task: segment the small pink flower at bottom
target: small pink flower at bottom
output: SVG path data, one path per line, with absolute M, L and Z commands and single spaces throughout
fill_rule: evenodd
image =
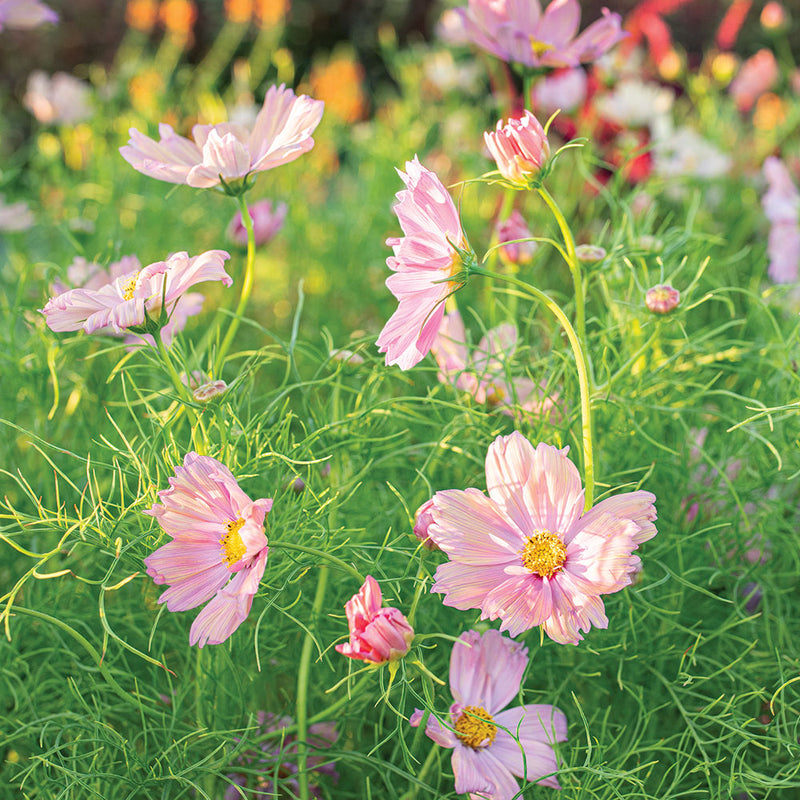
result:
M 278 203 L 273 210 L 272 200 L 266 199 L 255 203 L 250 207 L 249 211 L 253 224 L 255 245 L 259 246 L 267 244 L 282 229 L 287 213 L 287 203 Z M 230 239 L 242 246 L 247 246 L 247 232 L 243 222 L 241 212 L 237 212 L 227 229 L 227 234 Z
M 652 312 L 658 314 L 666 314 L 677 308 L 680 302 L 680 292 L 669 285 L 658 285 L 647 290 L 645 297 L 645 306 Z
M 265 518 L 274 502 L 266 497 L 253 502 L 241 489 L 229 469 L 216 459 L 190 452 L 169 480 L 170 488 L 159 492 L 160 503 L 144 513 L 155 516 L 161 528 L 173 539 L 144 559 L 148 574 L 156 584 L 170 586 L 158 599 L 172 612 L 189 610 L 209 601 L 193 623 L 190 632 L 190 645 L 218 644 L 228 639 L 247 617 L 265 569 L 269 548 L 264 529 Z
M 629 585 L 640 561 L 633 551 L 656 534 L 654 495 L 643 490 L 606 498 L 584 513 L 584 495 L 578 470 L 562 450 L 544 443 L 535 447 L 517 431 L 507 437 L 499 436 L 489 448 L 486 459 L 488 497 L 476 489 L 439 491 L 433 498 L 433 522 L 427 532 L 450 560 L 438 567 L 432 591 L 445 594 L 444 604 L 463 610 L 480 608 L 482 619 L 502 619 L 502 628 L 513 636 L 538 625 L 556 642 L 577 644 L 582 638 L 580 631 L 609 625 L 600 595 L 614 593 Z
M 381 608 L 382 596 L 378 582 L 368 575 L 365 582 L 358 593 L 349 600 L 345 606 L 350 634 L 349 642 L 336 645 L 336 651 L 348 657 L 378 665 L 401 658 L 407 653 L 415 633 L 403 614 L 396 607 Z
M 463 632 L 453 647 L 450 664 L 450 686 L 454 701 L 444 722 L 430 714 L 425 730 L 428 737 L 441 746 L 453 750 L 451 763 L 455 778 L 455 791 L 459 794 L 469 793 L 472 800 L 510 800 L 519 796 L 520 788 L 516 778 L 560 789 L 556 774 L 559 764 L 552 744 L 567 740 L 567 723 L 564 713 L 550 704 L 530 704 L 502 710 L 518 693 L 528 659 L 526 647 L 503 636 L 497 631 L 491 629 L 482 635 L 475 631 Z M 408 721 L 415 727 L 420 725 L 424 713 L 417 709 Z

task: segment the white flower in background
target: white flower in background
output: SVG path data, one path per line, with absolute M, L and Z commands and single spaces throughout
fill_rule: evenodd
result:
M 732 165 L 732 158 L 722 151 L 691 128 L 683 127 L 657 140 L 654 147 L 654 172 L 666 178 L 693 177 L 708 180 L 720 177 L 729 173 Z
M 423 68 L 425 77 L 441 94 L 446 94 L 454 90 L 459 90 L 470 94 L 475 92 L 480 86 L 482 78 L 482 68 L 477 62 L 457 63 L 449 51 L 444 50 L 432 53 L 425 60 Z
M 663 120 L 670 113 L 674 98 L 673 90 L 653 82 L 645 82 L 634 79 L 627 79 L 620 82 L 614 89 L 595 100 L 595 107 L 602 117 L 626 127 L 648 127 L 654 135 L 663 131 L 670 124 L 665 125 Z
M 57 72 L 51 77 L 38 69 L 30 74 L 23 102 L 40 123 L 47 124 L 55 124 L 73 125 L 87 119 L 92 115 L 91 90 L 88 84 L 65 72 Z
M 546 118 L 558 110 L 564 113 L 569 113 L 577 109 L 586 100 L 588 79 L 586 73 L 582 67 L 577 67 L 557 71 L 536 81 L 531 92 L 532 107 L 541 118 Z
M 26 230 L 33 226 L 35 220 L 33 214 L 25 202 L 19 202 L 6 204 L 4 197 L 0 194 L 0 231 L 9 232 L 14 232 Z

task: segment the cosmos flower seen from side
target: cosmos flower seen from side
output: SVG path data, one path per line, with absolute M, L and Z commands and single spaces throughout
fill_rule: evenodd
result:
M 560 785 L 555 775 L 560 765 L 552 746 L 567 739 L 567 723 L 564 713 L 554 706 L 545 704 L 527 704 L 503 710 L 518 693 L 528 661 L 527 648 L 503 636 L 497 630 L 488 630 L 483 634 L 473 631 L 463 633 L 453 646 L 450 663 L 450 687 L 454 700 L 445 719 L 441 720 L 432 714 L 428 717 L 425 732 L 436 744 L 453 750 L 451 760 L 457 794 L 469 794 L 470 800 L 509 800 L 521 796 L 517 778 L 558 789 Z M 416 710 L 409 721 L 414 728 L 421 724 L 424 712 Z
M 264 527 L 266 515 L 274 503 L 269 497 L 253 501 L 242 491 L 230 470 L 216 459 L 190 452 L 169 480 L 170 487 L 158 493 L 161 503 L 156 503 L 145 513 L 155 517 L 161 527 L 172 539 L 144 559 L 148 574 L 156 584 L 169 586 L 158 599 L 172 612 L 185 611 L 207 603 L 191 625 L 189 645 L 218 644 L 228 639 L 247 617 L 265 569 L 269 549 Z
M 445 594 L 443 604 L 463 610 L 480 609 L 482 619 L 499 619 L 512 636 L 539 625 L 556 642 L 577 644 L 592 626 L 606 628 L 608 623 L 601 596 L 619 591 L 631 583 L 631 574 L 639 568 L 639 559 L 633 551 L 656 534 L 654 495 L 643 490 L 609 497 L 584 513 L 584 495 L 578 470 L 567 457 L 567 451 L 543 443 L 535 447 L 517 431 L 508 436 L 499 436 L 489 448 L 486 459 L 488 497 L 476 489 L 438 491 L 433 499 L 433 524 L 428 527 L 428 534 L 450 560 L 438 567 L 432 591 Z

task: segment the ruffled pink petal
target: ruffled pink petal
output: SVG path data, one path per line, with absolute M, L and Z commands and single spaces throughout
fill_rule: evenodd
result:
M 502 619 L 501 631 L 508 631 L 511 636 L 515 636 L 524 631 L 541 624 L 552 614 L 554 606 L 553 591 L 553 580 L 533 575 L 520 565 L 520 574 L 510 575 L 506 574 L 506 579 L 492 587 L 486 595 L 481 606 L 483 613 L 490 619 Z
M 551 745 L 541 739 L 542 726 L 537 723 L 540 735 L 537 739 L 531 738 L 522 726 L 518 729 L 519 717 L 524 708 L 515 708 L 496 716 L 495 721 L 514 733 L 517 740 L 499 728 L 495 740 L 491 746 L 491 753 L 510 773 L 527 781 L 558 789 L 561 788 L 555 774 L 558 769 L 558 761 Z
M 523 535 L 532 535 L 534 531 L 542 527 L 541 521 L 531 515 L 532 502 L 526 497 L 534 464 L 536 450 L 523 435 L 516 431 L 508 436 L 498 436 L 488 449 L 485 461 L 487 488 L 490 497 L 516 524 Z
M 447 748 L 454 748 L 458 742 L 458 738 L 452 730 L 444 726 L 434 714 L 430 714 L 427 721 L 425 731 L 426 735 L 436 743 Z M 422 720 L 424 713 L 422 710 L 416 709 L 409 719 L 409 724 L 413 727 L 418 727 Z
M 554 606 L 552 615 L 543 623 L 542 627 L 549 637 L 560 644 L 576 644 L 583 639 L 579 631 L 588 632 L 592 626 L 599 628 L 607 628 L 608 620 L 605 614 L 602 600 L 597 596 L 588 596 L 572 595 L 569 599 L 565 599 Z
M 128 144 L 119 149 L 123 158 L 137 170 L 152 177 L 172 183 L 184 183 L 191 168 L 202 162 L 202 155 L 199 147 L 189 140 L 176 134 L 170 126 L 162 123 L 159 127 L 160 141 L 157 142 L 132 127 L 129 132 L 130 138 Z
M 574 66 L 576 61 L 582 63 L 593 61 L 597 59 L 630 34 L 621 28 L 621 18 L 619 14 L 610 12 L 607 8 L 602 8 L 602 18 L 594 22 L 580 34 L 564 52 L 564 60 L 548 60 L 547 55 L 543 61 L 552 66 Z
M 552 532 L 564 533 L 569 530 L 582 513 L 584 498 L 580 476 L 576 467 L 567 457 L 567 448 L 562 450 L 546 444 L 539 444 L 536 450 L 530 478 L 525 496 L 533 520 L 538 523 L 537 527 Z
M 563 48 L 574 38 L 578 31 L 580 23 L 581 10 L 578 0 L 553 0 L 547 7 L 537 28 L 543 41 L 559 49 Z
M 507 579 L 503 566 L 489 566 L 482 568 L 472 565 L 467 565 L 451 561 L 438 566 L 435 575 L 435 580 L 430 592 L 446 594 L 442 604 L 463 610 L 481 608 L 488 593 L 498 584 Z
M 218 560 L 217 566 L 213 567 L 184 578 L 170 586 L 159 598 L 159 603 L 166 603 L 169 611 L 176 612 L 188 610 L 202 604 L 217 593 L 230 580 L 230 574 L 226 567 Z M 156 562 L 162 569 L 164 563 Z
M 632 520 L 639 528 L 634 536 L 634 540 L 637 545 L 653 538 L 658 533 L 653 522 L 658 518 L 654 504 L 656 499 L 655 495 L 650 492 L 639 490 L 639 491 L 624 493 L 607 498 L 598 503 L 581 518 L 581 522 L 587 524 L 596 516 L 607 514 L 615 517 Z

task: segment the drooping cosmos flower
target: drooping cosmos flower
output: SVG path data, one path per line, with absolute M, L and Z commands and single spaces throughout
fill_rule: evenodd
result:
M 129 143 L 120 149 L 121 156 L 137 170 L 152 177 L 172 183 L 184 183 L 197 188 L 206 188 L 218 185 L 223 180 L 227 183 L 236 182 L 253 173 L 267 170 L 290 162 L 312 149 L 314 141 L 311 135 L 321 120 L 324 104 L 305 95 L 295 96 L 292 90 L 282 86 L 270 88 L 252 127 L 230 122 L 213 125 L 195 125 L 192 130 L 193 141 L 175 133 L 171 126 L 163 123 L 159 126 L 160 138 L 158 142 L 131 127 Z
M 31 73 L 28 79 L 27 90 L 23 100 L 24 104 L 40 123 L 51 124 L 74 125 L 89 118 L 93 112 L 91 101 L 91 89 L 88 84 L 65 72 L 57 72 L 51 77 L 42 71 L 38 70 Z
M 467 347 L 465 327 L 459 311 L 453 311 L 445 316 L 431 350 L 435 357 L 440 370 L 437 376 L 440 382 L 453 385 L 473 396 L 478 403 L 486 404 L 509 416 L 514 416 L 517 410 L 536 416 L 554 411 L 555 407 L 553 399 L 546 397 L 542 386 L 527 378 L 509 378 L 507 372 L 507 363 L 513 355 L 517 341 L 517 330 L 512 324 L 504 323 L 486 333 L 472 355 Z
M 172 335 L 183 327 L 188 316 L 199 311 L 203 296 L 186 291 L 200 282 L 220 280 L 228 287 L 233 281 L 224 269 L 224 261 L 231 256 L 225 251 L 213 250 L 191 258 L 184 252 L 173 254 L 164 261 L 154 263 L 139 270 L 136 257 L 127 257 L 113 266 L 119 274 L 108 273 L 106 281 L 97 288 L 89 287 L 70 289 L 50 299 L 42 310 L 51 329 L 59 332 L 83 329 L 88 333 L 100 332 L 118 334 L 125 330 L 143 335 L 147 321 L 159 324 L 165 312 L 167 320 L 160 332 L 165 344 L 169 345 Z M 87 280 L 96 277 L 94 272 Z
M 254 237 L 256 246 L 266 245 L 282 229 L 288 210 L 286 203 L 279 203 L 273 208 L 272 200 L 266 199 L 250 205 L 249 211 L 253 225 Z M 243 222 L 241 212 L 238 211 L 227 228 L 227 234 L 230 239 L 242 246 L 247 246 L 247 232 Z
M 3 195 L 0 195 L 0 231 L 9 232 L 17 232 L 26 230 L 32 227 L 35 221 L 33 214 L 27 204 L 23 201 L 7 204 Z
M 468 0 L 468 7 L 454 9 L 460 24 L 460 30 L 452 18 L 449 25 L 451 40 L 469 41 L 504 61 L 517 63 L 529 67 L 574 67 L 597 59 L 627 35 L 621 28 L 621 16 L 603 9 L 603 17 L 592 24 L 576 38 L 579 29 L 581 8 L 578 0 L 552 0 L 543 13 L 538 0 Z
M 517 431 L 507 437 L 498 436 L 485 457 L 489 497 L 476 489 L 438 491 L 433 499 L 433 523 L 428 530 L 429 535 L 451 560 L 438 567 L 432 591 L 444 593 L 444 604 L 463 610 L 480 608 L 483 619 L 502 619 L 501 630 L 508 630 L 512 636 L 538 625 L 556 642 L 577 644 L 582 638 L 580 631 L 608 626 L 601 595 L 617 592 L 631 583 L 631 573 L 639 568 L 639 558 L 632 552 L 656 534 L 654 495 L 642 490 L 606 498 L 584 514 L 584 495 L 578 471 L 563 450 L 543 443 L 535 447 Z
M 771 225 L 768 241 L 767 250 L 770 261 L 768 271 L 770 278 L 777 283 L 790 283 L 797 282 L 800 269 L 800 194 L 785 164 L 778 157 L 770 156 L 764 161 L 763 172 L 768 188 L 762 199 L 762 206 L 765 214 Z
M 394 256 L 387 258 L 387 264 L 394 272 L 385 283 L 400 304 L 382 330 L 377 340 L 379 352 L 386 352 L 386 365 L 396 364 L 403 370 L 409 369 L 420 361 L 429 351 L 442 321 L 445 299 L 464 284 L 465 258 L 471 258 L 456 207 L 439 178 L 415 159 L 406 163 L 406 172 L 397 171 L 407 187 L 396 195 L 398 202 L 393 206 L 405 236 L 389 238 L 386 243 L 394 249 Z
M 56 23 L 59 18 L 57 13 L 39 0 L 0 0 L 0 31 L 7 29 L 30 29 L 45 23 Z
M 378 665 L 401 658 L 407 653 L 414 636 L 414 631 L 403 614 L 395 607 L 382 608 L 382 595 L 378 582 L 368 575 L 365 582 L 357 594 L 352 597 L 345 605 L 350 635 L 349 642 L 336 645 L 336 651 L 351 658 Z
M 453 646 L 450 664 L 450 689 L 455 701 L 449 709 L 449 717 L 442 721 L 432 714 L 427 718 L 426 735 L 439 745 L 453 750 L 451 763 L 455 778 L 456 794 L 469 794 L 470 800 L 511 800 L 519 795 L 520 788 L 516 778 L 560 789 L 556 774 L 559 764 L 552 744 L 567 740 L 567 724 L 565 714 L 553 705 L 530 704 L 502 710 L 518 693 L 528 659 L 526 647 L 503 636 L 497 630 L 488 630 L 482 635 L 475 631 L 464 632 Z M 408 721 L 416 728 L 422 722 L 423 712 L 417 709 Z
M 218 644 L 228 639 L 246 618 L 264 572 L 268 554 L 268 543 L 264 528 L 265 517 L 274 502 L 266 497 L 253 502 L 241 489 L 229 469 L 216 459 L 190 452 L 169 480 L 170 488 L 157 493 L 161 501 L 144 513 L 154 516 L 161 527 L 172 539 L 144 559 L 148 575 L 159 585 L 169 584 L 158 600 L 173 612 L 189 610 L 209 601 L 191 625 L 190 645 Z
M 278 718 L 273 714 L 260 711 L 258 715 L 258 729 L 253 735 L 257 738 L 275 731 L 278 735 L 263 742 L 258 749 L 245 750 L 238 757 L 232 768 L 241 767 L 247 771 L 228 775 L 231 782 L 224 795 L 222 800 L 266 800 L 270 798 L 296 798 L 301 795 L 297 778 L 297 735 L 280 733 L 294 723 L 289 715 Z M 333 722 L 312 724 L 308 730 L 308 743 L 311 753 L 306 761 L 309 773 L 328 776 L 336 782 L 339 776 L 333 765 L 324 756 L 313 753 L 332 747 L 336 743 L 339 734 Z M 321 799 L 322 795 L 318 785 L 309 781 L 309 797 Z
M 544 129 L 533 114 L 526 110 L 521 118 L 510 118 L 506 124 L 499 120 L 494 131 L 484 132 L 484 139 L 487 147 L 495 161 L 502 176 L 517 188 L 526 189 L 541 171 L 550 155 L 550 148 Z

